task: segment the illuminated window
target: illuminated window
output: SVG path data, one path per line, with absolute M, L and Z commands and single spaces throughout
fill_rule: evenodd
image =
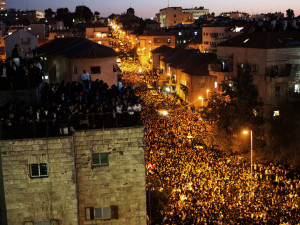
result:
M 218 83 L 216 81 L 214 84 L 215 89 L 216 88 L 218 87 Z
M 183 34 L 180 32 L 177 34 L 180 36 Z
M 31 30 L 31 27 L 29 27 L 28 30 Z
M 103 43 L 101 41 L 97 41 L 99 42 L 97 43 L 101 45 Z
M 194 32 L 195 35 L 198 35 L 198 32 Z
M 295 84 L 295 93 L 300 93 L 300 84 Z
M 38 163 L 34 164 L 30 164 L 30 177 L 33 178 L 37 178 L 48 177 L 48 167 L 46 163 Z
M 99 66 L 92 66 L 91 69 L 91 74 L 101 74 L 101 67 Z
M 279 110 L 277 110 L 273 112 L 273 117 L 278 117 L 280 114 Z
M 186 40 L 183 40 L 183 43 L 186 43 Z
M 166 41 L 169 43 L 171 43 L 171 40 L 169 39 Z
M 96 153 L 92 154 L 92 165 L 95 166 L 109 165 L 109 161 L 108 154 L 110 153 Z

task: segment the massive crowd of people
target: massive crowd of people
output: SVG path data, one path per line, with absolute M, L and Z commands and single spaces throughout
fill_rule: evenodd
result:
M 32 106 L 20 105 L 12 103 L 2 109 L 1 116 L 1 137 L 4 139 L 56 136 L 71 134 L 72 130 L 101 128 L 106 127 L 133 126 L 140 123 L 140 116 L 141 106 L 138 97 L 135 96 L 133 89 L 126 87 L 119 88 L 113 85 L 110 89 L 103 81 L 96 80 L 90 83 L 90 88 L 84 89 L 82 84 L 77 82 L 67 83 L 62 82 L 57 84 L 53 83 L 52 84 L 42 83 L 39 88 L 39 96 L 40 102 Z
M 142 112 L 142 116 L 145 126 L 145 142 L 147 177 L 147 188 L 150 195 L 159 192 L 166 197 L 167 201 L 161 210 L 162 222 L 150 217 L 150 223 L 174 224 L 300 224 L 300 196 L 300 179 L 299 172 L 282 166 L 269 164 L 265 165 L 255 162 L 253 169 L 253 177 L 250 179 L 250 164 L 237 157 L 225 156 L 221 151 L 206 147 L 202 141 L 206 134 L 206 122 L 201 119 L 201 110 L 190 107 L 183 106 L 177 98 L 169 95 L 154 94 L 148 91 L 140 91 L 141 95 L 145 105 Z M 169 113 L 166 117 L 156 113 L 160 108 L 168 109 Z M 153 208 L 159 202 L 150 202 L 150 207 Z M 156 217 L 153 211 L 151 216 Z

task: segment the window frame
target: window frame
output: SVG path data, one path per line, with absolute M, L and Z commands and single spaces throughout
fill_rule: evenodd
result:
M 102 153 L 92 153 L 92 167 L 105 166 L 109 166 L 109 154 L 108 152 L 104 152 Z M 107 155 L 107 163 L 102 163 L 101 160 L 101 155 L 105 155 L 103 154 Z M 99 163 L 94 163 L 94 156 L 97 155 L 98 157 L 98 159 Z
M 101 74 L 101 66 L 90 66 L 91 75 L 96 75 Z M 98 67 L 99 69 L 99 73 L 98 73 L 94 72 L 94 69 L 97 68 L 97 72 L 98 72 Z
M 29 166 L 30 174 L 30 178 L 34 178 L 32 179 L 39 178 L 44 178 L 49 177 L 49 171 L 48 164 L 46 163 L 31 163 Z M 42 175 L 41 172 L 41 166 L 42 164 L 46 165 L 47 173 L 46 175 Z M 37 165 L 38 167 L 38 173 L 39 173 L 38 175 L 34 175 L 32 174 L 33 170 L 32 167 L 33 165 Z

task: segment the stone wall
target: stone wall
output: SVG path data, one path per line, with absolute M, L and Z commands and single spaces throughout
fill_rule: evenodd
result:
M 78 185 L 79 211 L 80 225 L 88 224 L 107 225 L 127 224 L 134 225 L 146 225 L 146 201 L 144 149 L 143 137 L 144 133 L 142 126 L 137 128 L 130 128 L 112 129 L 101 131 L 88 131 L 76 132 L 74 137 L 75 143 L 77 179 Z M 85 209 L 91 207 L 109 207 L 111 206 L 117 206 L 118 210 L 118 219 L 100 220 L 93 219 L 87 221 Z M 92 166 L 92 153 L 109 153 L 109 165 L 99 166 Z
M 119 224 L 146 225 L 146 193 L 144 147 L 144 132 L 143 127 L 82 131 L 75 132 L 74 136 L 57 138 L 1 141 L 0 148 L 2 160 L 3 182 L 5 198 L 5 204 L 7 216 L 7 225 L 22 225 L 26 221 L 41 221 L 58 220 L 60 225 L 83 225 L 87 224 L 100 225 L 104 224 L 115 225 Z M 86 214 L 86 208 L 112 207 L 113 207 L 114 219 L 87 219 Z M 30 178 L 30 164 L 47 163 L 49 173 L 48 177 L 38 178 Z M 108 153 L 109 164 L 98 166 L 92 165 L 92 153 Z
M 2 161 L 3 178 L 6 206 L 8 225 L 22 225 L 26 221 L 45 221 L 53 219 L 58 220 L 59 224 L 70 225 L 78 224 L 77 217 L 77 203 L 75 179 L 75 172 L 74 157 L 72 143 L 72 138 L 64 138 L 25 140 L 1 141 L 0 145 Z M 30 178 L 30 164 L 47 163 L 48 167 L 48 177 L 38 178 Z

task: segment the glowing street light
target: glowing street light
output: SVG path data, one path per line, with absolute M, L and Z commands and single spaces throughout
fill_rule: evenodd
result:
M 208 98 L 208 94 L 210 90 L 208 89 L 206 90 L 207 94 L 207 100 Z
M 245 130 L 244 129 L 243 134 L 247 135 L 250 131 L 251 146 L 251 162 L 250 177 L 252 181 L 252 174 L 253 160 L 253 137 L 252 130 Z
M 203 97 L 200 96 L 199 99 L 200 100 L 202 101 L 202 108 L 204 106 L 203 101 Z

